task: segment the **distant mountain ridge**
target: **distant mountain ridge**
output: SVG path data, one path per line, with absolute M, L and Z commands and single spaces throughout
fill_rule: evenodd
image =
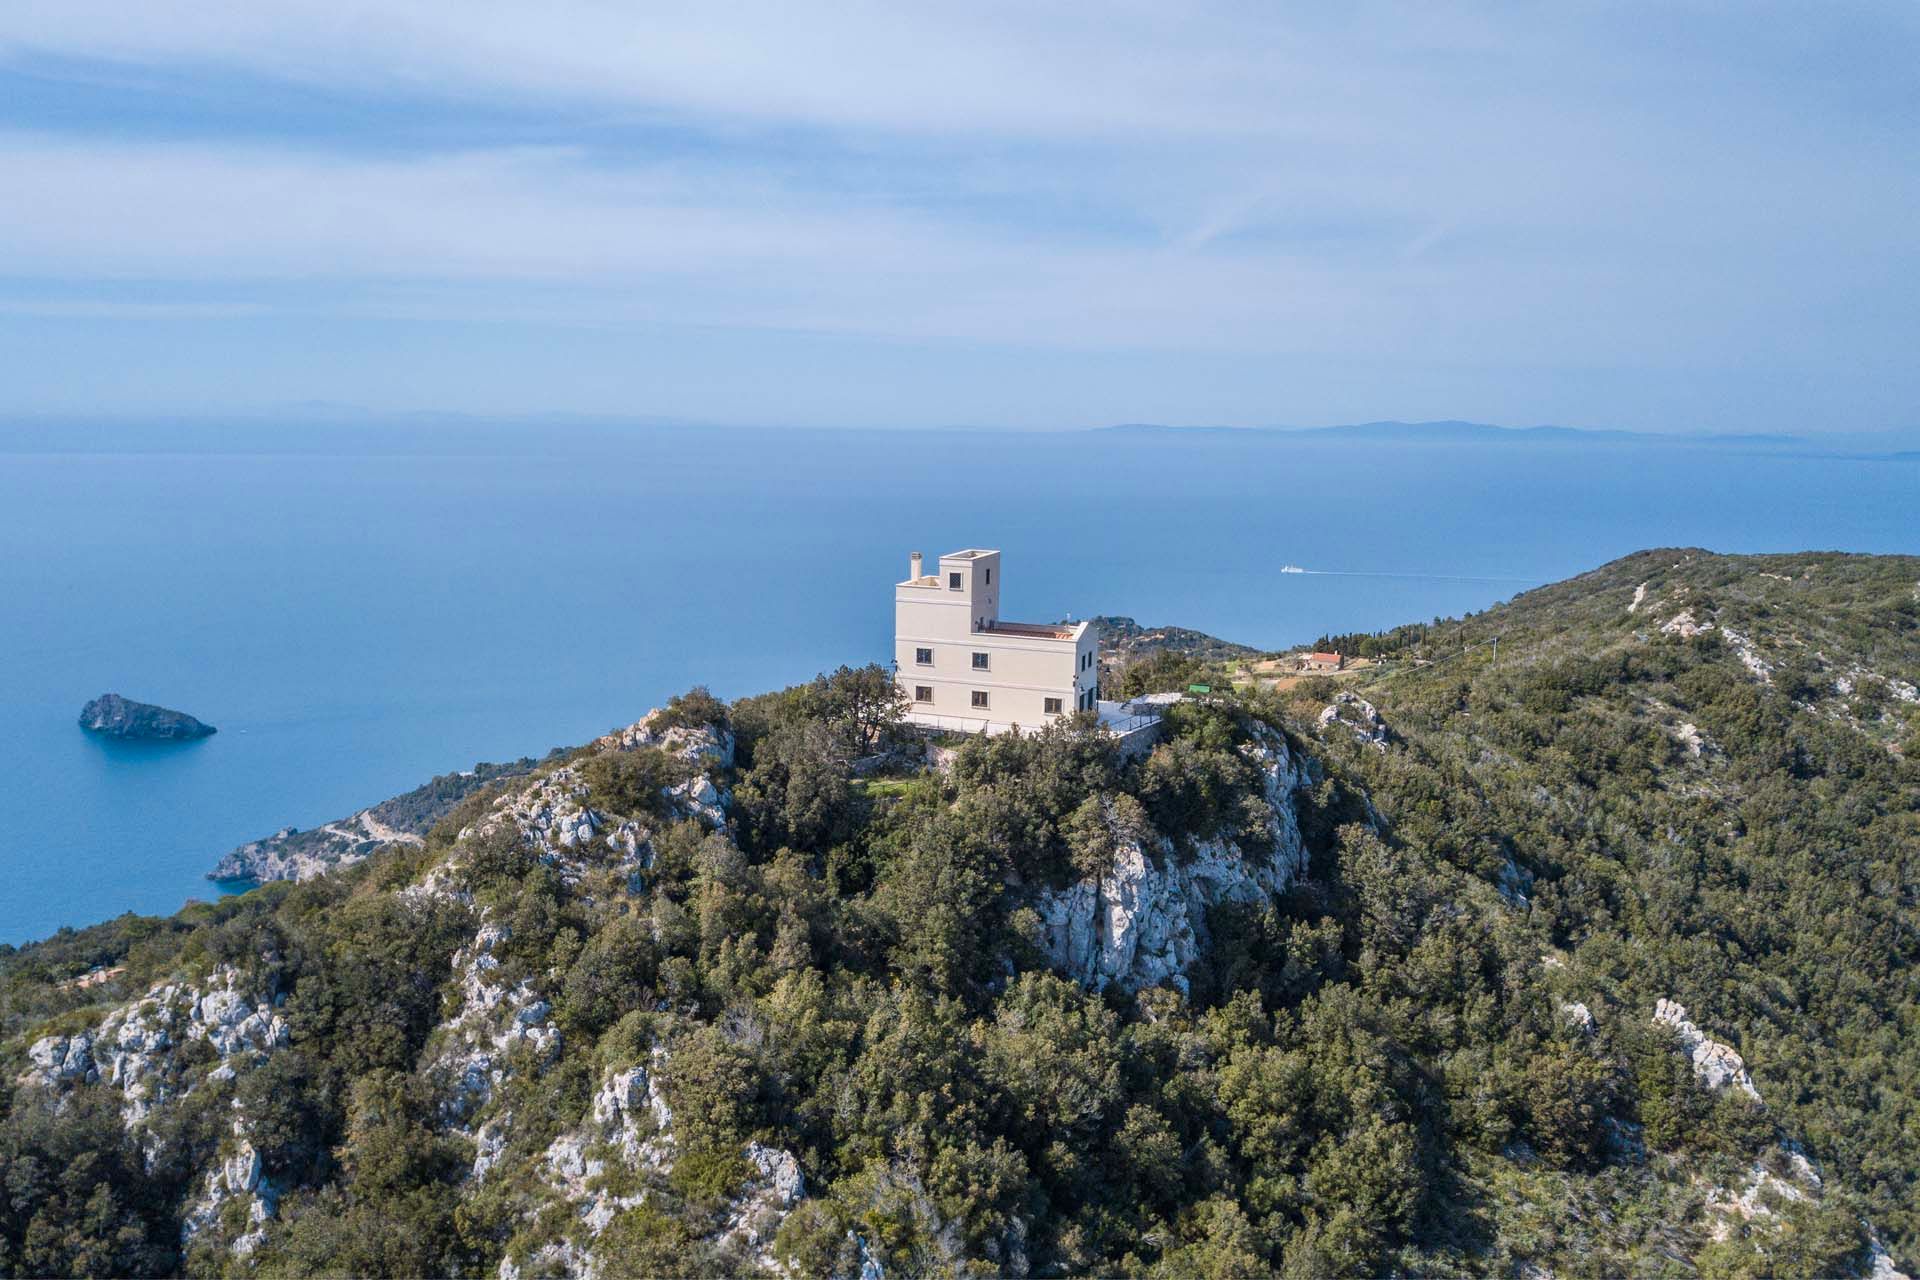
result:
M 1091 428 L 1095 431 L 1138 434 L 1167 433 L 1243 434 L 1268 436 L 1333 437 L 1372 441 L 1465 442 L 1535 442 L 1576 440 L 1778 446 L 1806 444 L 1805 437 L 1772 433 L 1707 433 L 1695 434 L 1642 432 L 1611 428 L 1585 428 L 1548 425 L 1513 427 L 1459 420 L 1410 421 L 1383 420 L 1323 427 L 1266 426 L 1252 427 L 1212 426 L 1180 426 L 1144 423 L 1131 423 Z

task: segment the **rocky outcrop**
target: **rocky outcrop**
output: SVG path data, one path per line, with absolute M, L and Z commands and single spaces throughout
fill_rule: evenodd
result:
M 541 858 L 570 880 L 578 878 L 587 865 L 584 855 L 602 845 L 619 858 L 645 866 L 650 859 L 645 830 L 635 821 L 619 822 L 589 805 L 590 789 L 578 767 L 567 764 L 542 775 L 530 785 L 500 798 L 487 818 L 461 834 L 461 839 L 511 823 Z M 633 725 L 595 741 L 601 751 L 628 751 L 651 747 L 667 752 L 687 766 L 687 777 L 661 791 L 670 815 L 695 819 L 716 827 L 724 824 L 731 797 L 713 775 L 732 766 L 735 744 L 732 732 L 721 725 L 657 727 L 663 713 L 657 710 Z
M 601 749 L 630 751 L 644 747 L 658 748 L 698 769 L 725 769 L 733 766 L 735 755 L 735 739 L 731 729 L 723 725 L 705 724 L 694 726 L 667 723 L 666 713 L 656 708 L 634 724 L 596 740 L 595 746 Z
M 1708 1088 L 1735 1087 L 1757 1102 L 1761 1100 L 1742 1058 L 1732 1047 L 1708 1038 L 1687 1016 L 1686 1007 L 1663 997 L 1657 1003 L 1652 1019 L 1657 1024 L 1671 1028 L 1683 1049 L 1689 1054 L 1695 1074 Z
M 95 1030 L 68 1036 L 46 1036 L 28 1049 L 32 1066 L 20 1082 L 59 1089 L 77 1083 L 101 1082 L 117 1090 L 124 1096 L 123 1120 L 130 1127 L 144 1120 L 157 1104 L 199 1083 L 178 1065 L 175 1052 L 183 1045 L 202 1041 L 212 1048 L 215 1064 L 207 1078 L 227 1079 L 288 1042 L 288 1026 L 278 1011 L 277 999 L 256 994 L 237 970 L 224 965 L 198 984 L 160 984 L 140 999 L 110 1012 Z
M 229 1080 L 289 1042 L 279 996 L 223 965 L 200 980 L 160 983 L 87 1029 L 42 1037 L 30 1046 L 21 1085 L 64 1093 L 77 1088 L 111 1088 L 120 1095 L 122 1116 L 154 1159 L 169 1131 L 154 1112 L 215 1081 Z M 521 1119 L 505 1094 L 509 1072 L 537 1075 L 550 1069 L 563 1047 L 551 1006 L 555 973 L 522 973 L 508 962 L 514 935 L 503 921 L 479 909 L 470 939 L 451 956 L 443 1016 L 417 1059 L 417 1069 L 442 1087 L 437 1126 L 473 1142 L 472 1184 L 499 1182 L 502 1160 L 523 1160 L 511 1140 Z M 607 1072 L 579 1124 L 550 1144 L 532 1171 L 564 1213 L 565 1230 L 517 1252 L 530 1274 L 595 1275 L 594 1242 L 614 1219 L 661 1185 L 674 1163 L 673 1115 L 656 1077 L 665 1055 L 652 1062 Z M 653 813 L 624 817 L 595 810 L 580 770 L 563 765 L 521 780 L 457 838 L 454 851 L 397 894 L 402 900 L 475 905 L 476 889 L 463 848 L 482 835 L 516 840 L 573 884 L 589 871 L 630 865 L 635 882 L 651 864 Z M 182 1192 L 181 1245 L 244 1259 L 264 1244 L 286 1188 L 275 1186 L 242 1114 L 234 1112 L 230 1136 L 200 1158 Z M 493 776 L 392 800 L 318 833 L 283 832 L 246 850 L 223 870 L 302 879 L 364 856 L 379 845 L 421 839 L 399 824 L 428 825 Z M 745 1175 L 731 1198 L 715 1209 L 701 1247 L 745 1271 L 772 1266 L 773 1236 L 806 1189 L 793 1153 L 756 1143 L 741 1150 Z M 732 764 L 735 740 L 724 726 L 662 725 L 658 713 L 596 744 L 604 751 L 659 749 L 685 764 L 682 778 L 664 793 L 666 816 L 722 825 L 730 802 L 722 772 Z M 550 1230 L 550 1214 L 537 1217 L 529 1229 Z M 529 1171 L 516 1164 L 514 1187 Z
M 1697 758 L 1709 754 L 1717 754 L 1717 749 L 1709 738 L 1693 722 L 1683 722 L 1672 729 L 1673 736 L 1681 743 L 1689 755 Z
M 1342 691 L 1320 712 L 1317 722 L 1322 730 L 1337 725 L 1352 733 L 1358 741 L 1384 751 L 1390 739 L 1388 727 L 1372 703 L 1349 691 Z
M 494 819 L 484 826 L 497 826 L 501 818 L 512 822 L 529 844 L 536 848 L 550 864 L 594 841 L 608 826 L 606 817 L 588 806 L 589 787 L 576 767 L 566 766 L 550 772 L 531 786 L 503 798 L 496 806 Z
M 235 1118 L 232 1131 L 237 1145 L 207 1171 L 194 1198 L 182 1210 L 181 1246 L 186 1247 L 220 1224 L 226 1205 L 237 1199 L 246 1200 L 246 1229 L 227 1243 L 227 1247 L 243 1258 L 249 1256 L 265 1240 L 265 1224 L 276 1215 L 280 1192 L 265 1174 L 261 1157 L 246 1135 L 244 1119 Z
M 1799 1142 L 1788 1140 L 1767 1152 L 1749 1168 L 1739 1191 L 1718 1189 L 1709 1195 L 1705 1207 L 1719 1218 L 1708 1234 L 1715 1240 L 1727 1239 L 1735 1222 L 1750 1223 L 1775 1218 L 1778 1206 L 1821 1199 L 1825 1186 L 1821 1177 Z M 1741 1057 L 1731 1046 L 1710 1039 L 1688 1018 L 1685 1006 L 1664 997 L 1657 1001 L 1652 1021 L 1673 1031 L 1680 1046 L 1688 1053 L 1697 1079 L 1709 1089 L 1736 1088 L 1756 1102 L 1762 1101 Z M 1872 1280 L 1905 1280 L 1872 1224 L 1863 1221 L 1867 1239 L 1866 1263 L 1861 1272 Z
M 1723 1219 L 1711 1232 L 1713 1239 L 1725 1239 L 1733 1218 L 1745 1221 L 1773 1215 L 1772 1204 L 1784 1201 L 1790 1203 L 1818 1199 L 1822 1190 L 1822 1180 L 1802 1150 L 1792 1143 L 1770 1151 L 1748 1169 L 1745 1183 L 1739 1192 L 1708 1197 L 1707 1208 L 1722 1215 Z
M 1661 634 L 1673 635 L 1683 638 L 1690 638 L 1712 630 L 1714 624 L 1710 622 L 1700 623 L 1690 609 L 1684 609 L 1659 627 Z
M 1772 665 L 1761 656 L 1752 639 L 1742 632 L 1728 627 L 1721 630 L 1722 639 L 1749 672 L 1763 683 L 1771 683 Z M 1658 628 L 1662 634 L 1688 639 L 1714 631 L 1716 622 L 1698 620 L 1691 609 L 1683 609 Z
M 1765 1228 L 1777 1221 L 1782 1210 L 1791 1205 L 1822 1202 L 1825 1190 L 1824 1181 L 1798 1142 L 1786 1141 L 1766 1151 L 1750 1165 L 1738 1191 L 1717 1187 L 1707 1195 L 1705 1207 L 1715 1218 L 1708 1232 L 1710 1239 L 1721 1242 L 1733 1235 L 1736 1225 Z M 1908 1280 L 1907 1276 L 1899 1270 L 1872 1223 L 1862 1221 L 1866 1239 L 1865 1258 L 1855 1273 L 1869 1280 Z
M 1908 1274 L 1900 1270 L 1884 1243 L 1875 1232 L 1869 1238 L 1865 1272 L 1866 1280 L 1912 1280 Z
M 606 749 L 631 750 L 647 747 L 660 749 L 689 767 L 690 777 L 665 790 L 668 800 L 676 814 L 696 818 L 716 826 L 724 823 L 731 797 L 714 781 L 713 772 L 733 767 L 736 744 L 732 731 L 725 726 L 708 724 L 692 726 L 665 723 L 666 714 L 657 708 L 631 727 L 599 739 L 596 745 Z
M 787 1216 L 805 1195 L 805 1183 L 797 1161 L 790 1152 L 754 1142 L 747 1145 L 743 1154 L 750 1171 L 746 1183 L 732 1199 L 716 1243 L 722 1248 L 740 1251 L 765 1270 L 779 1269 L 771 1250 L 774 1237 Z
M 439 1048 L 432 1056 L 432 1072 L 446 1084 L 445 1118 L 459 1129 L 490 1102 L 505 1073 L 507 1056 L 524 1046 L 543 1064 L 559 1051 L 559 1033 L 551 1020 L 551 1005 L 524 979 L 510 986 L 496 977 L 501 962 L 495 953 L 512 935 L 506 927 L 484 921 L 469 945 L 457 951 L 451 961 L 459 982 L 459 1003 L 455 1015 L 439 1029 Z M 475 1137 L 477 1150 L 473 1176 L 484 1177 L 497 1157 L 504 1136 L 497 1127 L 483 1127 Z
M 637 1065 L 608 1071 L 580 1125 L 554 1140 L 540 1159 L 540 1179 L 572 1209 L 564 1235 L 511 1251 L 498 1268 L 501 1280 L 515 1280 L 524 1275 L 559 1275 L 594 1280 L 603 1273 L 594 1243 L 618 1215 L 645 1202 L 657 1181 L 671 1172 L 677 1152 L 672 1110 L 659 1088 L 657 1075 L 668 1059 L 664 1049 L 654 1048 L 651 1068 Z M 748 1175 L 726 1205 L 721 1223 L 709 1239 L 713 1248 L 758 1270 L 786 1274 L 770 1249 L 781 1224 L 805 1195 L 805 1181 L 796 1158 L 787 1151 L 751 1141 L 741 1151 Z M 615 1163 L 641 1178 L 610 1180 L 607 1176 Z M 635 1188 L 617 1193 L 608 1189 L 610 1184 Z
M 1742 632 L 1729 627 L 1723 630 L 1723 638 L 1749 673 L 1764 683 L 1770 684 L 1773 667 L 1759 652 L 1753 640 Z
M 216 729 L 185 713 L 127 699 L 116 693 L 107 693 L 87 703 L 81 711 L 78 722 L 83 729 L 101 736 L 127 740 L 164 741 L 182 741 L 198 739 L 214 734 Z
M 1261 767 L 1269 816 L 1265 840 L 1257 847 L 1243 849 L 1224 841 L 1203 842 L 1186 858 L 1179 857 L 1169 842 L 1157 837 L 1124 839 L 1108 871 L 1059 890 L 1042 891 L 1033 903 L 1042 923 L 1041 943 L 1052 967 L 1095 991 L 1114 985 L 1132 991 L 1166 983 L 1185 993 L 1188 973 L 1207 943 L 1207 908 L 1226 902 L 1265 904 L 1304 870 L 1306 858 L 1292 793 L 1310 782 L 1306 763 L 1296 758 L 1281 735 L 1263 727 L 1246 751 Z

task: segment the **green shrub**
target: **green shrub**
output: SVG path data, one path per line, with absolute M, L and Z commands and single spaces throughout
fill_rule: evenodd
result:
M 685 763 L 658 748 L 643 747 L 630 751 L 606 751 L 592 757 L 579 767 L 589 789 L 589 803 L 595 808 L 614 814 L 665 817 L 672 811 L 665 791 L 687 778 L 691 771 Z

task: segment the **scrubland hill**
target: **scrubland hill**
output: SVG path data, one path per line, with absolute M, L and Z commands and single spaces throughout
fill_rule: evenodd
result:
M 1346 640 L 1381 660 L 1358 679 L 1176 704 L 1153 754 L 1127 763 L 1087 724 L 931 751 L 897 735 L 886 673 L 871 667 L 725 707 L 698 689 L 619 733 L 469 796 L 419 843 L 389 846 L 354 866 L 155 919 L 126 917 L 0 958 L 0 1272 L 160 1274 L 1117 1274 L 1884 1275 L 1920 1254 L 1920 692 L 1920 560 L 1830 555 L 1738 557 L 1669 550 L 1638 555 L 1470 618 Z M 1228 682 L 1191 643 L 1128 673 L 1146 688 Z

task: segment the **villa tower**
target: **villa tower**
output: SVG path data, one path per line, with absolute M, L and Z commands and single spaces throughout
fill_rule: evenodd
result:
M 911 553 L 909 577 L 896 585 L 896 680 L 911 703 L 908 719 L 914 723 L 974 732 L 1037 727 L 1059 716 L 1096 708 L 1098 675 L 1098 629 L 1093 623 L 1036 624 L 1005 621 L 998 616 L 1002 580 L 998 550 L 967 549 L 940 556 L 936 572 L 925 573 L 922 553 Z

